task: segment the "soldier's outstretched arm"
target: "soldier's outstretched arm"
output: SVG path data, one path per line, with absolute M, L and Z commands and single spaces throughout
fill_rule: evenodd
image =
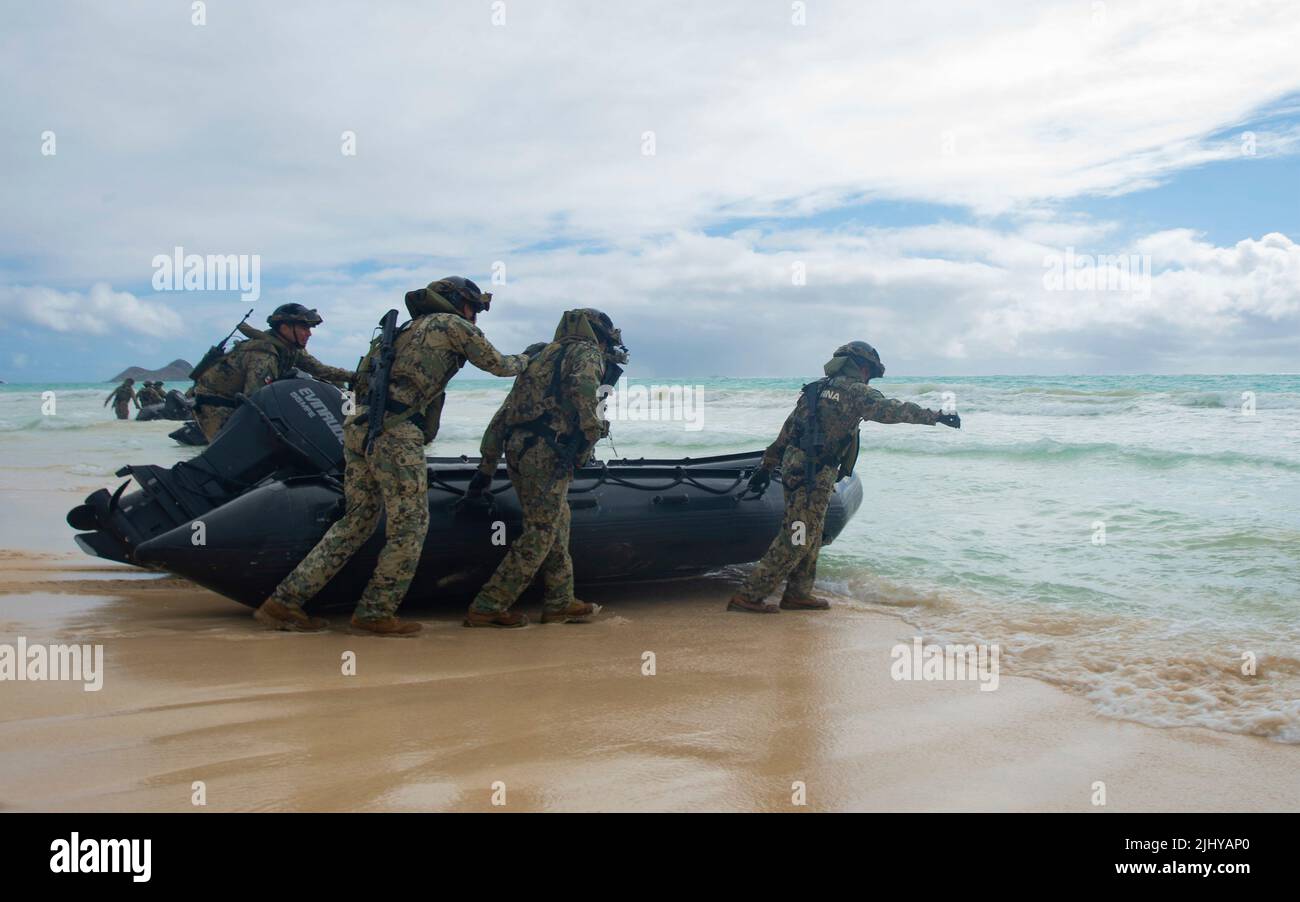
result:
M 356 372 L 326 365 L 305 351 L 300 354 L 297 367 L 320 380 L 336 384 L 349 383 L 355 383 L 357 376 Z
M 458 350 L 476 367 L 497 376 L 516 376 L 526 368 L 529 358 L 523 354 L 513 355 L 502 355 L 488 340 L 476 326 L 466 321 L 458 321 L 462 328 L 450 331 L 460 346 Z
M 933 425 L 938 421 L 939 412 L 927 409 L 913 403 L 888 398 L 876 389 L 861 384 L 860 390 L 855 391 L 854 395 L 860 419 L 888 424 L 908 423 L 912 424 Z

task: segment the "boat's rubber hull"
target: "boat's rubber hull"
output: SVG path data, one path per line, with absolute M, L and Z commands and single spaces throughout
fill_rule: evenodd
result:
M 189 420 L 168 435 L 179 444 L 189 446 L 206 446 L 209 442 L 195 420 Z
M 783 502 L 779 486 L 768 490 L 762 498 L 739 500 L 742 486 L 716 496 L 693 486 L 679 485 L 661 493 L 599 483 L 599 473 L 591 470 L 575 482 L 569 498 L 572 519 L 570 547 L 578 583 L 665 579 L 758 560 L 782 524 Z M 244 604 L 258 605 L 315 545 L 341 511 L 342 490 L 334 480 L 306 477 L 264 485 L 203 516 L 203 547 L 195 546 L 195 525 L 186 524 L 142 544 L 133 555 L 138 563 L 173 572 Z M 495 496 L 493 510 L 456 508 L 458 496 L 439 488 L 430 491 L 430 528 L 408 602 L 474 593 L 490 574 L 521 530 L 521 516 L 514 488 L 506 487 Z M 373 569 L 383 538 L 382 524 L 376 534 L 313 602 L 317 608 L 354 605 Z M 861 502 L 861 485 L 855 478 L 840 482 L 828 513 L 824 540 L 833 540 Z M 607 472 L 651 486 L 671 481 L 671 469 L 636 465 L 613 467 Z M 450 487 L 463 488 L 474 470 L 431 461 L 430 474 Z M 690 468 L 700 483 L 716 490 L 733 484 L 741 470 L 727 467 L 713 477 L 699 464 Z M 753 467 L 759 458 L 756 454 L 733 462 Z

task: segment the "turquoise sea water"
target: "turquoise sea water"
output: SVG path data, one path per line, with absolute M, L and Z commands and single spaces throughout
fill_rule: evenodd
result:
M 821 583 L 853 604 L 899 613 L 927 640 L 999 643 L 1006 673 L 1043 678 L 1089 698 L 1104 713 L 1157 725 L 1197 725 L 1300 743 L 1300 375 L 1248 376 L 971 377 L 893 378 L 873 383 L 888 395 L 939 408 L 950 391 L 965 428 L 865 424 L 859 470 L 865 489 L 864 507 L 822 558 Z M 174 424 L 117 422 L 101 404 L 111 385 L 0 386 L 0 470 L 5 480 L 66 477 L 81 484 L 113 484 L 112 471 L 126 462 L 167 464 L 193 454 L 165 438 Z M 701 389 L 695 429 L 680 421 L 614 421 L 613 440 L 619 456 L 695 456 L 761 448 L 773 438 L 794 401 L 801 380 L 717 379 L 684 381 Z M 431 454 L 475 453 L 481 431 L 508 387 L 507 381 L 453 381 L 442 433 Z M 42 416 L 40 391 L 55 390 L 58 413 Z M 1252 656 L 1258 672 L 1241 672 Z M 615 456 L 606 442 L 599 455 Z

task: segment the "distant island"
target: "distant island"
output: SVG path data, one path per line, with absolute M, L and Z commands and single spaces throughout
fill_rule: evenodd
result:
M 144 380 L 179 381 L 187 380 L 193 368 L 190 363 L 182 359 L 177 359 L 159 369 L 151 370 L 138 367 L 129 367 L 107 381 L 118 384 L 128 378 L 132 378 L 138 381 Z

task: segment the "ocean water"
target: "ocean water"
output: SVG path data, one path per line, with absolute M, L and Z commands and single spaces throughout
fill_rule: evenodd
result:
M 1159 726 L 1198 726 L 1300 743 L 1300 376 L 1250 376 L 973 377 L 893 378 L 874 383 L 889 396 L 939 408 L 950 391 L 963 419 L 963 428 L 865 424 L 858 471 L 866 490 L 862 509 L 822 557 L 820 583 L 859 607 L 898 614 L 925 640 L 1000 644 L 1004 673 L 1041 678 L 1087 698 L 1104 714 Z M 169 464 L 193 454 L 165 437 L 177 424 L 119 422 L 101 405 L 110 385 L 0 386 L 0 487 L 53 481 L 91 487 L 117 483 L 112 471 L 127 462 Z M 614 419 L 613 444 L 603 442 L 599 456 L 697 456 L 762 448 L 774 437 L 795 399 L 801 380 L 717 379 L 683 383 L 698 388 L 695 422 Z M 431 454 L 475 454 L 481 431 L 508 387 L 507 381 L 453 381 L 441 434 Z M 57 415 L 43 416 L 41 390 L 55 391 Z M 633 380 L 632 391 L 652 388 Z

